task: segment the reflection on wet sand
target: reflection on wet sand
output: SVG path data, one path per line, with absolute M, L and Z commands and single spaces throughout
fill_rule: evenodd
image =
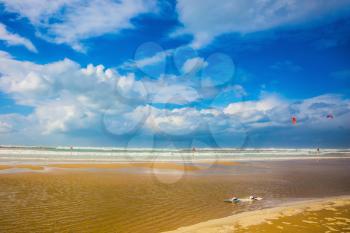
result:
M 43 166 L 27 164 L 19 164 L 15 165 L 0 165 L 0 170 L 13 169 L 22 169 L 39 170 L 43 170 L 44 168 Z
M 231 166 L 238 165 L 238 162 L 224 161 L 215 161 L 211 163 L 206 161 L 201 162 L 197 162 L 194 164 L 190 163 L 164 162 L 133 162 L 127 163 L 129 162 L 109 163 L 59 163 L 39 165 L 25 164 L 12 164 L 0 165 L 0 170 L 13 169 L 19 169 L 42 170 L 45 168 L 51 168 L 84 169 L 116 169 L 135 168 L 156 169 L 179 170 L 193 171 L 198 170 L 202 168 L 207 168 L 213 165 L 220 165 Z

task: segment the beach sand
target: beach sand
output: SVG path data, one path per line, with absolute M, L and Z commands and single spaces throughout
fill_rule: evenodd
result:
M 304 201 L 293 203 L 289 203 L 278 207 L 246 212 L 230 216 L 225 218 L 217 219 L 167 232 L 165 233 L 228 233 L 235 232 L 239 233 L 244 232 L 315 232 L 350 232 L 350 196 L 345 196 L 343 197 L 332 197 L 309 201 Z
M 314 206 L 313 201 L 322 198 L 350 194 L 350 159 L 326 159 L 324 160 L 307 160 L 246 162 L 234 163 L 222 161 L 212 164 L 184 164 L 171 162 L 163 163 L 139 163 L 138 165 L 126 163 L 104 164 L 51 164 L 4 164 L 0 173 L 0 232 L 134 232 L 151 233 L 171 231 L 203 222 L 218 221 L 215 226 L 232 228 L 233 222 L 224 222 L 214 219 L 230 218 L 253 210 L 265 217 L 267 209 L 300 201 L 307 201 L 297 214 L 268 220 L 271 224 L 259 220 L 260 225 L 244 225 L 235 229 L 240 232 L 254 232 L 255 227 L 278 230 L 277 226 L 287 228 L 289 222 L 295 225 L 300 225 L 299 232 L 314 232 L 311 230 L 303 231 L 304 227 L 319 226 L 311 223 L 312 212 L 309 217 L 303 207 Z M 252 194 L 264 197 L 264 201 L 234 204 L 224 203 L 222 200 L 231 196 L 246 197 Z M 338 206 L 339 217 L 335 212 L 320 213 L 317 220 L 336 217 L 347 218 L 348 202 L 343 201 L 344 207 Z M 346 220 L 338 219 L 339 224 L 332 227 L 349 227 Z M 43 168 L 39 170 L 32 170 L 31 166 L 35 168 Z M 307 221 L 299 223 L 299 219 Z

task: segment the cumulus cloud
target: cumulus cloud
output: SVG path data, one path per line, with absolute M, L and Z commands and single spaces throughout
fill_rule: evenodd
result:
M 144 0 L 130 0 L 126 1 L 100 0 L 87 1 L 81 0 L 61 0 L 57 1 L 37 0 L 22 1 L 18 0 L 1 0 L 7 11 L 17 13 L 22 17 L 27 18 L 37 29 L 39 34 L 44 38 L 50 41 L 61 44 L 62 43 L 67 44 L 79 51 L 83 51 L 86 49 L 80 41 L 93 37 L 100 36 L 107 33 L 117 33 L 122 29 L 134 28 L 130 20 L 141 14 L 149 12 L 154 12 L 156 8 L 156 2 Z
M 285 99 L 275 94 L 263 95 L 259 100 L 234 103 L 230 104 L 222 110 L 217 108 L 200 109 L 192 108 L 162 109 L 152 108 L 146 126 L 155 133 L 167 133 L 173 135 L 181 135 L 201 133 L 201 134 L 210 132 L 214 134 L 222 133 L 231 134 L 238 134 L 244 131 L 253 131 L 258 129 L 275 127 L 286 128 L 290 128 L 294 127 L 316 129 L 336 129 L 340 127 L 349 129 L 350 117 L 350 100 L 338 95 L 324 95 L 311 98 L 296 102 Z M 295 115 L 298 119 L 298 126 L 291 125 L 291 117 Z M 331 120 L 327 118 L 328 113 L 336 116 Z
M 152 108 L 151 114 L 147 120 L 147 127 L 156 133 L 165 133 L 173 135 L 184 135 L 192 133 L 200 127 L 204 120 L 201 113 L 197 110 L 193 108 L 182 108 L 170 110 L 168 109 L 162 109 Z
M 340 95 L 332 94 L 323 95 L 298 101 L 289 100 L 275 94 L 263 94 L 259 100 L 253 101 L 246 101 L 230 104 L 223 110 L 226 114 L 238 117 L 242 122 L 248 126 L 253 127 L 282 126 L 290 126 L 290 120 L 293 115 L 298 118 L 298 125 L 317 128 L 338 127 L 348 127 L 349 120 L 345 120 L 350 116 L 350 100 L 345 98 Z M 328 114 L 332 114 L 336 117 L 331 122 L 327 117 Z
M 192 0 L 179 0 L 177 4 L 177 11 L 179 15 L 179 21 L 183 24 L 183 28 L 175 32 L 174 35 L 188 33 L 194 36 L 193 46 L 198 48 L 209 44 L 215 37 L 225 33 L 238 33 L 242 34 L 270 29 L 287 25 L 292 25 L 311 20 L 318 19 L 324 16 L 330 15 L 336 11 L 343 10 L 350 5 L 350 1 L 346 0 L 335 1 L 337 0 L 326 1 L 310 0 L 311 1 L 293 0 L 272 0 L 262 1 L 258 0 L 250 1 L 240 0 L 234 1 L 226 0 L 219 3 L 209 0 L 202 1 Z
M 37 124 L 39 131 L 46 134 L 54 132 L 66 132 L 76 129 L 86 129 L 95 127 L 99 119 L 99 115 L 116 100 L 113 98 L 115 81 L 117 77 L 112 70 L 99 67 L 101 66 L 94 67 L 91 65 L 86 68 L 82 68 L 76 63 L 68 59 L 44 65 L 40 65 L 29 62 L 18 61 L 11 58 L 2 57 L 0 60 L 0 72 L 2 76 L 0 79 L 0 90 L 10 96 L 19 104 L 33 107 L 34 111 L 30 116 Z
M 37 51 L 36 47 L 35 47 L 31 41 L 17 34 L 9 32 L 4 24 L 0 23 L 0 40 L 4 41 L 7 45 L 11 46 L 18 45 L 26 47 L 29 50 L 36 53 Z
M 128 113 L 123 119 L 126 123 L 122 124 L 119 118 L 115 120 L 118 125 L 117 129 L 124 132 L 122 129 L 130 125 L 134 126 L 142 121 L 141 128 L 149 133 L 177 136 L 212 134 L 217 135 L 221 134 L 232 135 L 244 134 L 248 131 L 253 132 L 257 130 L 274 128 L 278 127 L 282 129 L 292 128 L 301 129 L 307 128 L 312 130 L 345 128 L 349 129 L 350 117 L 350 100 L 339 95 L 329 94 L 298 101 L 288 100 L 276 94 L 263 94 L 260 99 L 253 101 L 243 101 L 229 104 L 224 108 L 208 108 L 200 109 L 192 107 L 181 107 L 173 109 L 165 108 L 159 108 L 152 106 L 139 106 Z M 291 120 L 291 116 L 295 116 L 299 119 L 297 126 L 292 125 Z M 334 119 L 327 119 L 327 114 L 334 114 Z
M 41 65 L 30 62 L 17 60 L 13 58 L 5 52 L 0 54 L 0 71 L 1 75 L 0 82 L 0 90 L 10 96 L 19 104 L 33 107 L 34 110 L 31 116 L 36 119 L 40 128 L 42 133 L 62 132 L 66 132 L 77 129 L 87 129 L 93 127 L 99 127 L 101 115 L 107 113 L 116 117 L 132 110 L 125 108 L 125 104 L 135 108 L 139 105 L 155 104 L 155 103 L 178 104 L 190 103 L 198 99 L 199 97 L 196 91 L 185 83 L 177 82 L 175 78 L 162 78 L 158 80 L 137 80 L 134 73 L 129 73 L 125 75 L 120 75 L 116 70 L 107 68 L 102 65 L 95 66 L 90 64 L 85 67 L 82 67 L 74 61 L 67 59 L 47 64 Z
M 276 109 L 281 109 L 288 104 L 280 97 L 276 95 L 270 95 L 262 97 L 260 100 L 254 101 L 244 101 L 230 104 L 222 111 L 226 114 L 238 117 L 242 121 L 247 124 L 253 123 L 255 124 L 263 119 Z M 282 119 L 289 119 L 289 115 L 286 114 Z M 277 123 L 275 122 L 269 122 L 272 123 Z
M 76 128 L 87 128 L 96 119 L 92 119 L 95 113 L 105 108 L 110 103 L 105 101 L 111 98 L 113 91 L 113 86 L 110 77 L 112 71 L 107 69 L 101 71 L 100 67 L 94 68 L 88 67 L 84 70 L 76 63 L 68 59 L 61 61 L 44 65 L 40 65 L 29 62 L 18 61 L 14 59 L 5 57 L 0 57 L 0 71 L 2 75 L 0 79 L 0 89 L 9 95 L 19 104 L 34 107 L 34 111 L 31 116 L 37 120 L 43 133 L 47 133 L 57 131 L 64 132 Z M 90 73 L 85 72 L 90 68 Z M 87 120 L 91 120 L 84 124 Z
M 223 106 L 210 105 L 210 107 L 194 104 L 202 98 L 190 82 L 174 76 L 165 76 L 156 80 L 148 79 L 139 80 L 133 72 L 121 76 L 117 70 L 98 65 L 90 64 L 83 68 L 77 63 L 68 59 L 47 64 L 37 64 L 30 62 L 17 60 L 4 52 L 0 52 L 0 90 L 15 100 L 19 104 L 32 107 L 33 111 L 25 116 L 18 114 L 0 114 L 0 131 L 2 135 L 17 132 L 28 135 L 44 135 L 67 134 L 83 130 L 92 131 L 96 134 L 102 134 L 104 130 L 115 135 L 121 135 L 141 131 L 148 134 L 167 134 L 176 136 L 212 133 L 216 135 L 222 134 L 231 135 L 253 130 L 274 127 L 307 127 L 317 129 L 328 129 L 349 128 L 350 110 L 350 100 L 341 95 L 329 94 L 301 100 L 291 100 L 284 98 L 280 95 L 271 93 L 264 93 L 256 100 L 243 101 L 242 97 L 246 95 L 244 87 L 237 85 L 227 88 L 224 92 L 233 92 L 236 96 Z M 293 126 L 290 121 L 291 116 L 295 116 L 299 119 L 297 126 Z M 328 119 L 326 114 L 333 114 L 335 119 Z
M 37 119 L 39 124 L 40 130 L 43 134 L 49 134 L 53 132 L 68 132 L 76 130 L 83 129 L 95 128 L 99 122 L 99 112 L 92 107 L 82 101 L 80 101 L 78 96 L 77 100 L 55 101 L 50 101 L 42 104 L 36 107 L 34 114 L 35 118 Z

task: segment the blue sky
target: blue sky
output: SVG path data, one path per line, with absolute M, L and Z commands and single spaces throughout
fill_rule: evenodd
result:
M 0 144 L 33 145 L 69 145 L 94 146 L 152 147 L 350 147 L 350 0 L 329 1 L 274 0 L 230 1 L 158 1 L 136 0 L 125 1 L 107 0 L 96 1 L 76 0 L 40 1 L 36 0 L 0 0 Z M 290 119 L 297 116 L 297 124 L 293 125 Z

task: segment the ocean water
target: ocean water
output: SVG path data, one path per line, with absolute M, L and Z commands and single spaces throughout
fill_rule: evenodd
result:
M 193 151 L 192 149 L 144 148 L 131 148 L 93 147 L 8 147 L 2 146 L 0 149 L 0 161 L 13 160 L 37 160 L 60 161 L 117 161 L 182 161 L 205 160 L 234 160 L 240 161 L 251 160 L 255 161 L 264 160 L 310 159 L 335 158 L 350 158 L 350 149 L 322 149 L 318 151 L 315 149 L 278 149 L 274 148 L 256 149 L 251 148 L 249 149 L 222 148 L 218 149 L 208 148 L 198 148 Z

